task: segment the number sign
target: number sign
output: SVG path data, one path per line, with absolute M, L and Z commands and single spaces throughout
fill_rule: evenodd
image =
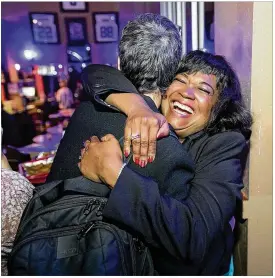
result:
M 30 16 L 31 25 L 32 29 L 33 37 L 35 43 L 48 44 L 58 44 L 59 42 L 59 35 L 56 14 L 52 13 L 31 13 Z
M 95 41 L 98 42 L 116 42 L 118 39 L 118 18 L 117 13 L 113 12 L 115 13 L 95 13 L 93 14 L 94 18 L 94 23 L 95 29 L 94 27 L 95 35 Z

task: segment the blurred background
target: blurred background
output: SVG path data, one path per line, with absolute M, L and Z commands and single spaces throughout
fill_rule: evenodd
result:
M 50 169 L 55 153 L 73 113 L 83 98 L 83 90 L 80 80 L 81 70 L 91 63 L 109 65 L 117 68 L 118 43 L 124 26 L 138 15 L 147 12 L 161 14 L 172 20 L 180 28 L 184 53 L 195 49 L 199 49 L 225 56 L 236 70 L 241 82 L 242 89 L 247 106 L 251 108 L 254 118 L 254 122 L 250 156 L 245 173 L 244 206 L 244 218 L 248 219 L 243 226 L 240 244 L 236 250 L 238 257 L 236 268 L 236 275 L 271 275 L 272 271 L 272 174 L 272 32 L 273 2 L 104 2 L 13 2 L 1 1 L 1 98 L 2 149 L 14 171 L 18 171 L 36 185 L 44 182 Z
M 178 25 L 182 35 L 184 53 L 197 48 L 214 53 L 215 49 L 214 40 L 214 2 L 144 2 L 81 2 L 2 2 L 1 7 L 2 38 L 1 43 L 1 50 L 2 120 L 3 133 L 2 142 L 8 159 L 11 163 L 13 169 L 22 171 L 20 164 L 26 160 L 46 157 L 53 156 L 74 110 L 82 99 L 82 87 L 80 79 L 81 70 L 91 63 L 109 65 L 117 68 L 118 50 L 118 45 L 122 30 L 129 20 L 133 19 L 140 14 L 149 12 L 165 15 Z M 43 177 L 36 171 L 40 179 L 35 179 L 35 173 L 30 180 L 34 183 L 40 183 L 44 181 L 47 173 L 43 171 Z M 66 104 L 61 101 L 63 95 L 67 96 Z M 13 158 L 17 150 L 21 159 Z

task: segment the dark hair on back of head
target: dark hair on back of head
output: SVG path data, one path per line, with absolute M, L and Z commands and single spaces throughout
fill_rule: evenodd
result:
M 139 16 L 135 20 L 128 22 L 128 23 L 123 30 L 121 40 L 119 46 L 119 53 L 121 70 L 125 75 L 135 86 L 140 93 L 144 93 L 159 90 L 164 93 L 172 81 L 182 54 L 182 47 L 180 35 L 177 27 L 167 18 L 157 14 L 146 13 Z
M 215 134 L 224 131 L 238 131 L 242 133 L 246 139 L 249 139 L 251 134 L 252 117 L 250 111 L 245 106 L 243 99 L 239 80 L 235 72 L 223 56 L 216 55 L 198 50 L 190 52 L 184 56 L 178 67 L 177 73 L 184 73 L 191 74 L 199 72 L 210 75 L 216 75 L 216 86 L 219 93 L 218 99 L 212 110 L 209 122 L 205 129 L 208 134 Z

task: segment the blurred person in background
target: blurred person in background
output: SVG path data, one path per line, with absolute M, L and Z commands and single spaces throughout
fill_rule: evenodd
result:
M 1 122 L 4 132 L 2 138 L 2 145 L 9 145 L 17 147 L 21 147 L 32 143 L 32 139 L 36 136 L 36 132 L 35 125 L 33 122 L 32 118 L 25 109 L 22 97 L 16 94 L 11 97 L 12 99 L 8 101 L 2 103 L 1 108 Z
M 68 85 L 69 89 L 73 92 L 75 92 L 75 91 L 77 87 L 77 81 L 80 80 L 80 74 L 77 69 L 73 66 L 70 66 L 69 69 L 69 73 L 68 71 L 69 76 L 68 81 Z
M 81 103 L 80 102 L 85 100 L 84 97 L 83 92 L 83 88 L 82 84 L 80 80 L 79 79 L 76 83 L 76 88 L 74 92 L 74 97 L 76 101 L 77 104 Z
M 12 170 L 5 155 L 1 152 L 1 275 L 8 275 L 7 267 L 7 263 L 8 257 L 12 249 L 14 240 L 15 238 L 22 214 L 27 204 L 31 198 L 33 194 L 34 186 L 24 177 L 19 173 Z
M 68 88 L 67 84 L 67 80 L 60 80 L 59 83 L 60 88 L 56 93 L 56 99 L 59 104 L 59 109 L 65 109 L 70 108 L 73 106 L 74 102 L 72 91 Z

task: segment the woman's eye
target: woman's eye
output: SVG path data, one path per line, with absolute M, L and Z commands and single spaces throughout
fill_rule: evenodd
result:
M 212 93 L 208 90 L 203 88 L 199 88 L 199 90 L 210 95 Z
M 186 84 L 186 81 L 178 78 L 173 79 L 177 81 L 178 81 L 184 84 Z

